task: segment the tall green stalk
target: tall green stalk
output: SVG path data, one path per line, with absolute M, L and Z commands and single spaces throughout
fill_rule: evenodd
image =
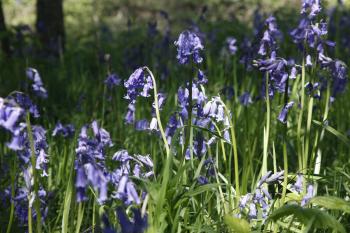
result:
M 262 164 L 261 175 L 262 175 L 266 174 L 268 169 L 267 166 L 268 148 L 269 140 L 270 122 L 270 108 L 269 89 L 269 78 L 268 74 L 266 74 L 265 89 L 266 107 L 266 125 L 264 129 L 264 135 L 263 154 L 263 159 Z
M 26 115 L 26 120 L 27 132 L 29 140 L 30 145 L 31 157 L 31 165 L 34 184 L 33 183 L 34 189 L 34 206 L 36 213 L 36 218 L 37 226 L 36 224 L 37 233 L 41 233 L 42 228 L 41 227 L 41 220 L 40 204 L 38 196 L 39 182 L 37 175 L 36 168 L 36 163 L 35 146 L 33 136 L 30 119 L 30 115 L 29 110 Z M 30 220 L 31 222 L 31 216 L 32 215 L 28 216 L 28 224 Z M 28 210 L 31 209 L 30 206 Z

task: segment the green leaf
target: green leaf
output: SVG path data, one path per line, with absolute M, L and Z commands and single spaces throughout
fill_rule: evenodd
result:
M 343 134 L 338 131 L 332 127 L 321 123 L 321 122 L 314 120 L 313 119 L 314 124 L 318 125 L 324 128 L 329 132 L 336 136 L 336 137 L 342 141 L 349 147 L 350 147 L 350 140 Z
M 304 208 L 296 205 L 286 205 L 276 210 L 269 216 L 268 221 L 272 221 L 276 222 L 279 219 L 287 217 L 293 215 L 297 219 L 303 224 L 311 229 L 321 228 L 322 229 L 330 229 L 334 230 L 338 232 L 344 233 L 346 232 L 342 224 L 339 223 L 334 217 L 323 211 L 319 209 Z
M 188 197 L 193 197 L 202 193 L 208 191 L 212 190 L 218 187 L 220 185 L 216 184 L 207 184 L 199 186 L 198 187 L 194 189 L 187 192 L 185 196 Z
M 318 196 L 311 199 L 310 202 L 316 205 L 324 207 L 328 209 L 339 210 L 344 211 L 342 212 L 350 213 L 350 202 L 348 202 L 340 198 L 332 196 Z
M 251 231 L 249 223 L 246 220 L 233 217 L 234 216 L 227 215 L 225 216 L 224 217 L 224 221 L 228 228 L 229 229 L 236 233 L 250 233 Z

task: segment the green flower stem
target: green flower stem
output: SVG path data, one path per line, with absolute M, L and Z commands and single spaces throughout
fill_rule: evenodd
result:
M 229 110 L 228 110 L 226 105 L 220 100 L 220 102 L 224 107 L 226 115 L 229 121 L 230 126 L 231 138 L 232 147 L 234 159 L 234 169 L 236 192 L 236 194 L 237 204 L 240 198 L 240 185 L 239 178 L 238 159 L 237 145 L 233 122 L 231 118 L 232 117 Z
M 153 74 L 148 67 L 144 67 L 143 69 L 147 71 L 150 75 L 152 79 L 153 84 L 154 96 L 154 102 L 156 114 L 157 121 L 160 132 L 163 140 L 166 151 L 166 154 L 168 158 L 170 155 L 170 149 L 165 135 L 163 127 L 161 122 L 160 115 L 158 97 L 158 95 L 156 82 Z
M 27 112 L 26 117 L 27 131 L 30 145 L 31 155 L 31 162 L 33 178 L 34 182 L 33 187 L 34 185 L 34 207 L 36 211 L 37 227 L 36 226 L 37 231 L 35 232 L 40 233 L 41 233 L 41 218 L 40 205 L 38 195 L 38 191 L 39 187 L 37 174 L 36 169 L 36 161 L 35 148 L 32 130 L 30 120 L 30 114 L 31 113 Z M 28 221 L 29 223 L 29 219 L 28 217 Z
M 299 115 L 298 119 L 297 132 L 297 136 L 298 144 L 297 142 L 298 147 L 297 152 L 298 150 L 298 156 L 299 170 L 302 171 L 305 169 L 303 165 L 304 156 L 303 151 L 303 140 L 301 136 L 301 131 L 303 116 L 304 103 L 305 95 L 305 86 L 304 88 L 305 82 L 305 60 L 303 59 L 302 63 L 301 86 L 301 98 Z
M 14 202 L 13 200 L 15 196 L 15 185 L 16 167 L 16 161 L 14 158 L 13 168 L 12 166 L 11 173 L 11 203 L 10 212 L 10 216 L 7 228 L 6 233 L 10 233 L 13 221 L 14 213 Z
M 269 139 L 270 123 L 270 108 L 269 89 L 269 78 L 267 73 L 266 78 L 265 88 L 266 102 L 266 125 L 264 129 L 264 136 L 263 153 L 263 157 L 261 173 L 262 176 L 267 173 L 267 166 L 268 148 Z

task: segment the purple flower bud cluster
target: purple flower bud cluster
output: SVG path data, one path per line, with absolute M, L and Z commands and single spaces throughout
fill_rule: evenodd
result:
M 204 49 L 204 47 L 200 38 L 196 33 L 188 30 L 186 30 L 180 34 L 178 40 L 174 42 L 177 48 L 178 55 L 177 53 L 177 58 L 180 64 L 187 64 L 191 59 L 192 58 L 194 63 L 198 64 L 202 62 L 204 60 L 203 59 L 200 54 L 200 51 Z
M 281 171 L 274 174 L 269 170 L 258 182 L 255 191 L 251 193 L 247 193 L 247 194 L 241 197 L 239 204 L 240 212 L 239 217 L 243 214 L 247 214 L 247 215 L 250 220 L 257 219 L 259 215 L 259 212 L 261 212 L 261 217 L 266 220 L 267 215 L 272 203 L 272 198 L 267 188 L 264 184 L 268 185 L 280 182 L 283 178 L 284 171 Z

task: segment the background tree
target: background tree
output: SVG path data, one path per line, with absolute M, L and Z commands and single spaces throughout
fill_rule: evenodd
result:
M 37 10 L 36 28 L 42 48 L 43 52 L 50 55 L 59 56 L 63 52 L 65 43 L 64 15 L 63 14 L 63 0 L 37 0 L 36 10 Z
M 2 0 L 0 0 L 0 34 L 1 44 L 1 48 L 3 52 L 6 56 L 10 56 L 11 54 L 9 36 L 9 34 L 6 28 L 5 18 L 3 9 Z

